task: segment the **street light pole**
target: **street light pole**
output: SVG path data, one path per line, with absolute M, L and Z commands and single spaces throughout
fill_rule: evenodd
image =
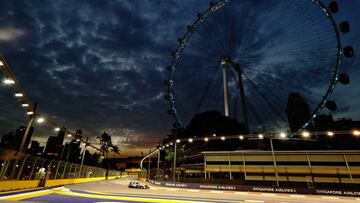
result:
M 276 161 L 273 145 L 273 141 L 272 143 L 273 138 L 272 137 L 268 138 L 270 139 L 270 143 L 272 155 L 275 172 L 276 180 L 277 187 L 279 187 L 279 180 Z
M 148 168 L 147 173 L 148 171 L 147 177 L 149 181 L 150 177 L 150 168 L 151 156 L 147 157 L 149 158 L 148 164 Z M 151 149 L 150 147 L 149 154 L 151 154 Z
M 157 164 L 157 178 L 159 178 L 159 171 L 160 173 L 159 169 L 160 170 L 159 166 L 160 168 L 160 151 L 162 150 L 158 150 Z
M 79 178 L 81 178 L 81 173 L 82 169 L 85 156 L 86 152 L 86 148 L 88 144 L 88 138 L 87 136 L 86 140 L 83 152 L 81 163 L 79 171 Z
M 23 149 L 28 135 L 33 121 L 35 118 L 36 114 L 37 102 L 35 102 L 35 103 L 32 110 L 33 111 L 33 115 L 31 115 L 30 119 L 24 133 L 19 149 L 20 154 L 22 152 L 23 152 L 24 149 Z
M 176 168 L 176 161 L 177 147 L 177 143 L 175 139 L 174 148 L 174 155 L 173 166 L 173 170 L 172 181 L 175 182 Z
M 223 72 L 223 80 L 224 102 L 224 115 L 228 117 L 229 115 L 229 94 L 228 81 L 227 68 L 227 64 L 223 59 L 221 63 L 221 64 Z

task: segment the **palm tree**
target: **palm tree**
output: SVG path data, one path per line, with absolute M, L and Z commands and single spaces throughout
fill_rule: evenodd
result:
M 108 172 L 110 167 L 110 163 L 107 157 L 107 153 L 112 152 L 119 153 L 119 147 L 112 144 L 111 136 L 104 132 L 102 135 L 97 137 L 98 141 L 99 140 L 101 147 L 102 155 L 104 156 L 106 169 L 106 180 L 108 177 Z

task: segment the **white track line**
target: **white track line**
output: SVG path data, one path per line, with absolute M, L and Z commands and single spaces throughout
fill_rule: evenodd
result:
M 302 198 L 307 197 L 304 195 L 290 195 L 291 197 Z
M 250 193 L 246 192 L 235 192 L 235 194 L 240 195 L 248 195 Z
M 26 192 L 18 194 L 13 195 L 9 195 L 0 197 L 0 200 L 5 199 L 13 198 L 18 197 L 30 195 L 42 193 L 47 192 L 52 190 L 47 189 L 46 190 L 42 190 L 30 192 Z
M 200 190 L 193 189 L 189 189 L 185 191 L 192 192 L 199 192 Z
M 261 193 L 261 195 L 266 196 L 276 196 L 276 194 L 272 193 Z
M 224 191 L 211 190 L 210 193 L 215 193 L 222 194 L 223 192 Z
M 243 200 L 246 202 L 253 202 L 260 203 L 264 203 L 264 201 L 256 200 Z
M 340 198 L 328 196 L 321 196 L 321 198 L 326 199 L 338 200 Z

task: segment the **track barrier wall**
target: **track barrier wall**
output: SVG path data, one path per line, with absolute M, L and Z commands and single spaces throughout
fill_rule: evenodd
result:
M 29 189 L 38 187 L 39 183 L 39 180 L 15 180 L 13 181 L 0 181 L 0 191 L 21 190 L 19 189 Z
M 97 177 L 93 178 L 85 178 L 67 179 L 63 179 L 51 180 L 47 180 L 45 184 L 45 187 L 50 187 L 66 185 L 73 184 L 84 183 L 89 182 L 100 181 L 105 180 L 105 177 Z M 110 179 L 108 180 L 114 179 L 118 176 L 112 176 L 107 178 Z
M 187 183 L 167 182 L 153 180 L 149 180 L 149 183 L 159 186 L 180 188 L 199 189 L 224 190 L 232 191 L 236 191 L 259 192 L 282 193 L 301 194 L 324 195 L 354 196 L 360 197 L 360 190 L 333 189 L 327 189 L 305 188 L 298 188 L 284 187 L 262 186 L 236 185 L 214 184 Z
M 8 181 L 0 181 L 0 191 L 9 191 L 13 190 L 30 189 L 36 188 L 39 186 L 40 180 L 10 180 Z M 101 181 L 107 179 L 104 177 L 96 177 L 94 178 L 85 178 L 65 179 L 58 179 L 46 180 L 45 185 L 45 187 L 50 187 L 67 185 L 72 184 L 84 183 L 88 182 Z M 114 179 L 120 176 L 110 176 L 109 175 L 108 180 Z

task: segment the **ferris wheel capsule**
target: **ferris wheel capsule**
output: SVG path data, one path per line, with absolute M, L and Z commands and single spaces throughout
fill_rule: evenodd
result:
M 344 55 L 349 58 L 353 56 L 354 52 L 354 50 L 352 46 L 346 46 L 344 49 Z
M 345 85 L 350 83 L 350 79 L 347 73 L 341 73 L 339 76 L 339 82 Z
M 344 21 L 340 23 L 339 28 L 340 26 L 340 31 L 343 33 L 348 33 L 350 30 L 350 24 L 346 21 Z
M 338 4 L 336 1 L 334 1 L 330 3 L 329 6 L 329 10 L 333 13 L 337 13 L 339 9 Z
M 327 101 L 326 104 L 326 108 L 327 108 L 331 111 L 336 111 L 337 110 L 337 106 L 335 102 L 330 100 L 331 101 Z

